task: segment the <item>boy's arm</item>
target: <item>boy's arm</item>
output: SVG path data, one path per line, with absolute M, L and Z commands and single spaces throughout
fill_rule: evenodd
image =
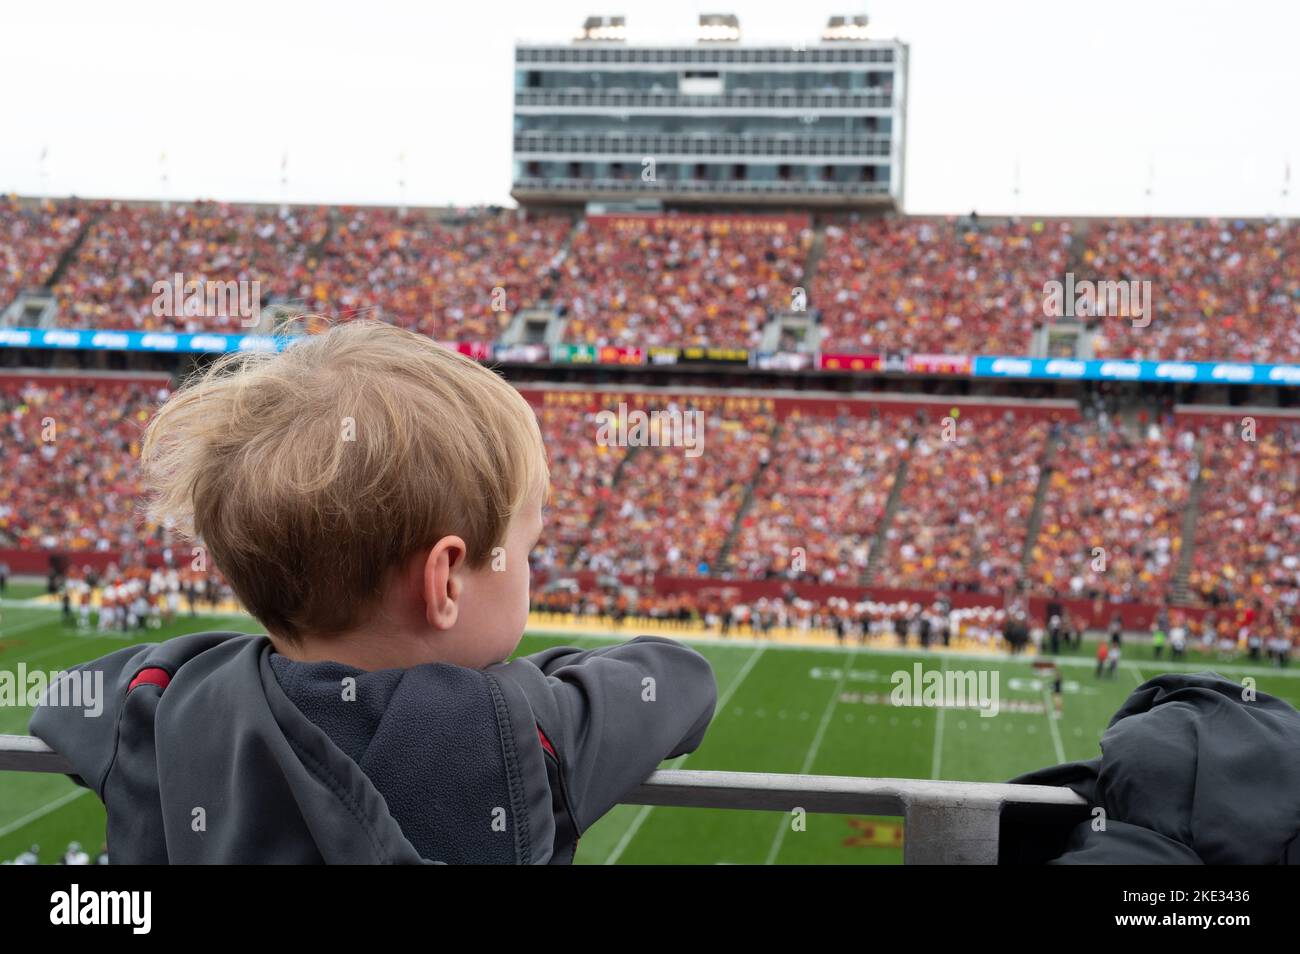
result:
M 587 652 L 568 647 L 554 648 L 489 668 L 486 672 L 519 688 L 530 709 L 540 735 L 539 742 L 557 760 L 564 800 L 579 835 L 646 779 L 664 759 L 693 751 L 701 741 L 713 715 L 716 702 L 716 682 L 710 664 L 696 651 L 666 638 L 644 637 Z

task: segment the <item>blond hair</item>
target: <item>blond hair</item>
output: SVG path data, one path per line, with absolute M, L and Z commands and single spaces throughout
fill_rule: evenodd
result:
M 296 341 L 281 353 L 226 354 L 170 399 L 150 422 L 141 454 L 151 516 L 203 544 L 246 608 L 274 634 L 295 642 L 305 633 L 332 634 L 354 629 L 372 608 L 392 569 L 449 533 L 465 539 L 467 566 L 480 568 L 504 540 L 510 520 L 547 481 L 545 454 L 536 418 L 524 398 L 494 372 L 422 336 L 381 323 L 357 320 Z

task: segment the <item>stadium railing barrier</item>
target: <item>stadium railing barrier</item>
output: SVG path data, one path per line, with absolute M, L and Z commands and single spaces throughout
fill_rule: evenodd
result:
M 1087 803 L 1068 789 L 1046 786 L 901 779 L 663 769 L 654 773 L 625 800 L 630 805 L 792 812 L 894 816 L 904 818 L 903 850 L 905 864 L 997 864 L 1005 821 L 1040 826 L 1069 824 L 1087 817 Z M 0 735 L 0 770 L 69 774 L 71 766 L 36 737 Z

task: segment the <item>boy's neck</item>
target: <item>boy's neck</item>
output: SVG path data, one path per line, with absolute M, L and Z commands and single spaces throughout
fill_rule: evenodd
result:
M 287 658 L 300 662 L 335 662 L 365 671 L 376 671 L 408 668 L 428 663 L 460 663 L 437 652 L 432 640 L 396 633 L 378 638 L 371 632 L 363 637 L 353 632 L 323 636 L 306 635 L 294 642 L 273 635 L 269 636 L 276 651 Z

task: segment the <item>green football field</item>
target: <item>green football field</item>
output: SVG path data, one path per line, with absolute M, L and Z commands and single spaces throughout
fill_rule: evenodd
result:
M 1115 680 L 1096 680 L 1088 644 L 1075 656 L 1062 659 L 1064 712 L 1053 719 L 1047 689 L 1027 658 L 881 649 L 820 649 L 748 642 L 697 642 L 715 669 L 719 688 L 718 713 L 699 751 L 664 765 L 673 768 L 982 781 L 1001 781 L 1045 765 L 1097 755 L 1099 734 L 1128 693 L 1145 679 L 1174 667 L 1153 662 L 1148 645 L 1128 647 Z M 789 817 L 781 813 L 618 806 L 582 837 L 578 863 L 659 863 L 740 864 L 785 863 L 886 864 L 901 862 L 901 819 L 810 815 L 803 830 L 794 830 Z M 93 853 L 104 840 L 104 812 L 95 796 L 61 776 L 0 772 L 0 859 L 11 859 L 34 843 L 42 846 L 42 862 L 53 862 L 72 839 Z M 0 609 L 0 669 L 14 670 L 19 662 L 48 672 L 90 660 L 128 644 L 124 638 L 82 634 L 62 624 L 56 610 L 14 605 L 12 600 Z M 929 670 L 952 669 L 997 673 L 1000 706 L 997 715 L 986 718 L 973 709 L 893 706 L 891 674 L 920 662 Z M 1234 678 L 1254 675 L 1260 690 L 1300 703 L 1300 670 L 1194 660 L 1179 669 L 1215 669 Z M 242 616 L 180 621 L 147 637 L 148 641 L 205 629 L 259 630 L 256 623 Z M 605 640 L 582 637 L 527 635 L 521 654 L 560 644 L 594 646 Z M 30 709 L 0 706 L 0 733 L 25 734 Z

